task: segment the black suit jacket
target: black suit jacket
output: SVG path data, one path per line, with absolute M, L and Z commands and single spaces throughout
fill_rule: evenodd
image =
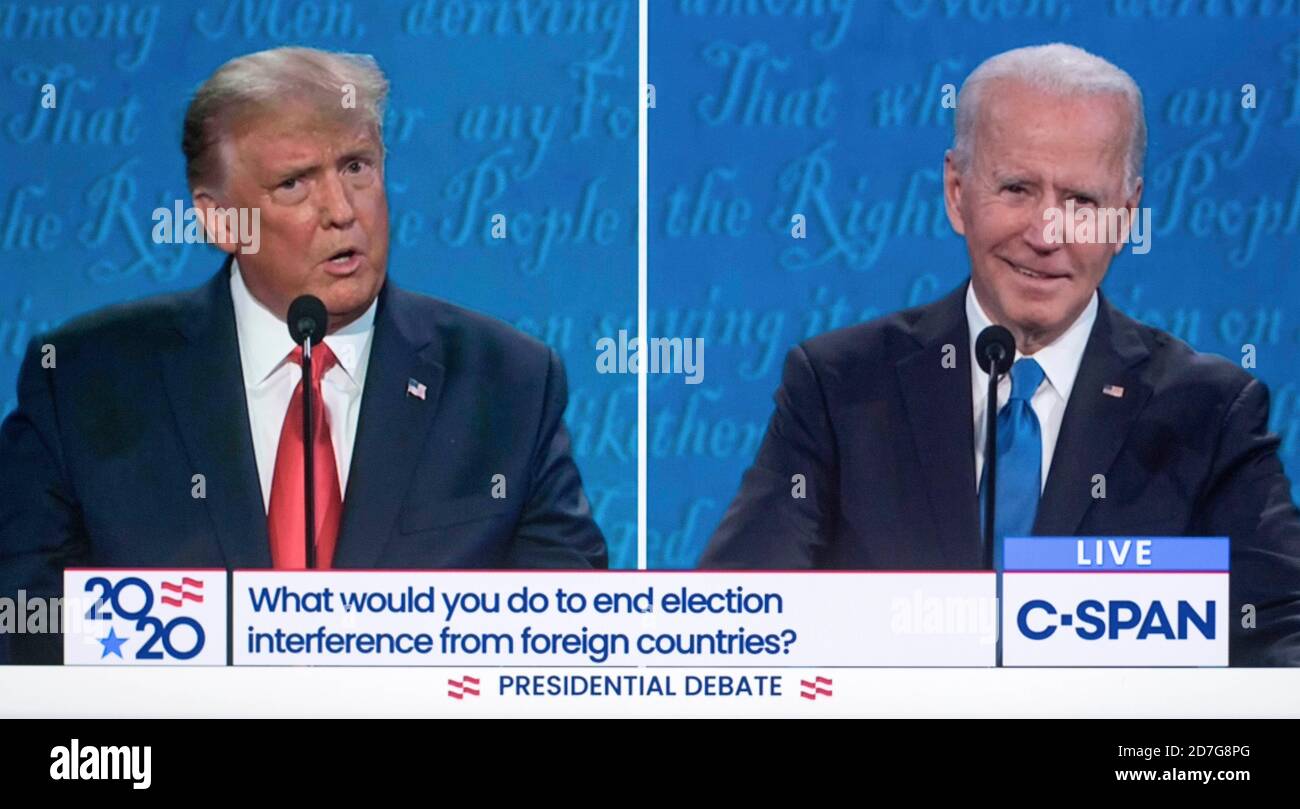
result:
M 941 301 L 812 338 L 789 351 L 766 438 L 738 493 L 699 562 L 703 568 L 957 570 L 981 568 L 982 550 L 974 467 L 970 351 L 964 284 Z M 1264 385 L 1227 359 L 1197 353 L 1184 342 L 1122 315 L 1103 295 L 1067 407 L 1033 529 L 1036 535 L 1227 535 L 1231 540 L 1230 657 L 1233 665 L 1300 665 L 1300 519 L 1277 453 L 1279 438 L 1267 432 L 1268 394 Z M 795 474 L 805 475 L 806 498 L 792 497 Z M 1094 475 L 1105 475 L 1105 499 L 1093 499 Z M 1243 605 L 1254 605 L 1256 627 L 1242 627 Z M 944 346 L 955 346 L 956 367 L 943 367 Z M 1122 386 L 1122 398 L 1103 394 L 1106 385 Z
M 58 596 L 64 566 L 270 568 L 269 541 L 246 404 L 227 265 L 209 282 L 196 290 L 115 306 L 75 320 L 30 344 L 18 381 L 18 406 L 0 428 L 0 596 Z M 334 564 L 337 569 L 602 568 L 608 563 L 604 538 L 592 519 L 562 418 L 567 402 L 566 380 L 559 358 L 547 346 L 499 321 L 394 286 L 390 279 L 379 294 L 374 333 Z M 11 637 L 14 662 L 57 659 L 56 638 Z M 424 400 L 405 393 L 410 378 L 426 384 Z M 505 498 L 493 498 L 493 476 L 504 475 Z M 54 368 L 42 367 L 43 345 L 54 346 Z M 203 475 L 205 498 L 194 498 L 195 475 Z

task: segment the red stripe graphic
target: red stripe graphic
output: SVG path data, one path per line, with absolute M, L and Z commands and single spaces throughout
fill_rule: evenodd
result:
M 833 692 L 829 687 L 823 688 L 822 685 L 831 686 L 834 682 L 829 678 L 818 676 L 812 681 L 806 680 L 800 680 L 801 688 L 809 690 L 801 691 L 800 697 L 810 700 L 815 700 L 818 695 L 829 697 L 833 696 Z
M 448 685 L 457 690 L 449 690 L 448 695 L 453 698 L 458 699 L 463 699 L 465 695 L 474 696 L 479 696 L 481 691 L 477 688 L 470 685 L 477 686 L 481 682 L 478 678 L 470 676 L 465 676 L 462 680 L 448 679 Z
M 184 600 L 190 600 L 200 603 L 204 600 L 202 595 L 186 591 L 183 587 L 193 587 L 199 590 L 203 589 L 203 581 L 189 577 L 182 577 L 182 584 L 164 581 L 160 584 L 163 590 L 180 594 L 180 598 L 175 598 L 164 595 L 161 599 L 162 604 L 175 607 L 182 607 Z
M 178 599 L 167 596 L 162 596 L 160 601 L 164 604 L 179 607 L 183 604 L 182 599 L 195 601 L 201 603 L 205 600 L 203 596 L 187 592 L 183 592 L 181 599 Z
M 181 606 L 181 600 L 190 601 L 197 601 L 203 604 L 203 596 L 197 596 L 193 593 L 181 593 L 181 598 L 173 598 L 169 596 L 162 596 L 162 603 L 168 603 L 173 606 Z
M 193 587 L 197 589 L 203 589 L 203 582 L 189 577 L 183 577 L 182 584 L 185 586 Z M 182 585 L 164 581 L 161 584 L 162 588 L 174 592 L 182 592 Z

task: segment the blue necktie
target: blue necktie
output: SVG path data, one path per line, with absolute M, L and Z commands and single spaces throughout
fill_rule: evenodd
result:
M 998 458 L 994 533 L 996 538 L 1031 536 L 1040 494 L 1042 446 L 1039 422 L 1029 402 L 1046 375 L 1041 367 L 1033 358 L 1023 358 L 1015 362 L 1010 372 L 1011 388 L 1009 399 L 999 412 L 997 419 L 997 454 Z M 994 541 L 994 569 L 1002 567 L 1001 543 Z M 984 513 L 984 476 L 982 472 L 980 485 L 981 527 Z M 989 467 L 986 459 L 984 471 Z

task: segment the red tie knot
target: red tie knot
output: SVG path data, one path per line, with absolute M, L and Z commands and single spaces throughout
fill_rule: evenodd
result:
M 322 342 L 312 346 L 312 373 L 314 386 L 319 386 L 324 374 L 337 363 L 337 358 L 327 344 Z M 296 346 L 289 356 L 289 362 L 294 364 L 301 365 L 303 351 L 302 346 Z

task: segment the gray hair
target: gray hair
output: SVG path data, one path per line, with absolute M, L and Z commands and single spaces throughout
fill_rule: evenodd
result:
M 319 104 L 322 110 L 343 108 L 345 86 L 350 85 L 355 93 L 355 109 L 375 130 L 382 143 L 382 122 L 389 89 L 388 80 L 370 55 L 332 52 L 302 47 L 282 47 L 237 57 L 223 64 L 198 88 L 185 113 L 181 145 L 186 161 L 186 175 L 191 188 L 202 182 L 214 181 L 218 174 L 217 147 L 231 121 L 246 114 L 272 111 L 289 99 L 303 100 Z
M 985 90 L 988 83 L 999 79 L 1015 80 L 1045 92 L 1068 96 L 1110 94 L 1122 96 L 1128 107 L 1131 123 L 1125 177 L 1125 192 L 1132 193 L 1141 174 L 1147 145 L 1147 133 L 1141 91 L 1129 74 L 1106 60 L 1077 47 L 1062 42 L 1010 50 L 991 57 L 978 66 L 964 81 L 958 96 L 953 155 L 959 171 L 965 171 L 973 155 L 974 135 Z

